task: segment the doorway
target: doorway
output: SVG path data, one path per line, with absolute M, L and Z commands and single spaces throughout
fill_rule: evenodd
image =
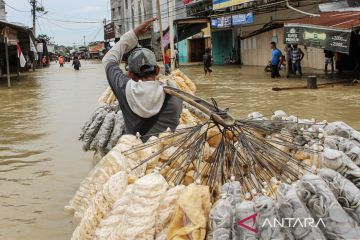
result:
M 190 39 L 189 42 L 189 62 L 199 62 L 203 61 L 203 56 L 205 52 L 205 38 L 198 38 L 196 39 Z

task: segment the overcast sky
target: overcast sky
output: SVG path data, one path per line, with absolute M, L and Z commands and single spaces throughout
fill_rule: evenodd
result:
M 38 0 L 39 3 L 43 5 L 45 9 L 49 13 L 37 19 L 37 34 L 44 33 L 54 38 L 54 41 L 58 44 L 73 46 L 74 42 L 78 45 L 82 45 L 84 41 L 83 37 L 84 35 L 87 42 L 98 40 L 103 40 L 103 24 L 102 22 L 105 17 L 109 19 L 110 15 L 110 0 Z M 32 24 L 29 0 L 4 0 L 10 6 L 6 6 L 7 18 L 8 22 L 16 22 L 24 24 L 31 28 Z M 69 23 L 63 21 L 69 21 L 82 22 L 80 23 Z

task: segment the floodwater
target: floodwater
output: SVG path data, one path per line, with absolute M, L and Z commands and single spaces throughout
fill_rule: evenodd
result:
M 49 239 L 55 240 L 69 239 L 73 230 L 71 219 L 62 210 L 76 190 L 81 180 L 83 180 L 91 166 L 92 153 L 84 153 L 77 139 L 82 125 L 97 106 L 97 99 L 107 86 L 104 72 L 100 63 L 83 62 L 81 71 L 75 72 L 68 63 L 62 70 L 56 65 L 23 76 L 20 82 L 14 81 L 14 86 L 8 90 L 5 81 L 0 81 L 0 236 L 0 240 L 17 239 L 25 240 L 30 239 L 44 240 Z M 246 117 L 249 112 L 258 111 L 269 116 L 274 110 L 282 109 L 288 113 L 306 118 L 326 119 L 329 121 L 342 120 L 360 130 L 360 87 L 339 86 L 318 90 L 301 90 L 273 92 L 272 87 L 305 85 L 305 80 L 272 80 L 259 68 L 241 67 L 235 66 L 215 67 L 213 75 L 205 78 L 201 66 L 187 66 L 182 69 L 197 83 L 199 96 L 206 98 L 213 97 L 217 100 L 220 107 L 229 107 L 232 114 L 240 118 Z

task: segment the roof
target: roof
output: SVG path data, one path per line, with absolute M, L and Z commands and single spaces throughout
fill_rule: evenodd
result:
M 23 25 L 21 25 L 17 23 L 12 23 L 5 21 L 0 20 L 0 27 L 2 26 L 6 26 L 16 30 L 22 32 L 30 34 L 30 35 L 34 41 L 35 37 L 31 29 Z
M 325 27 L 339 29 L 354 30 L 360 27 L 360 12 L 354 11 L 349 11 L 347 12 L 331 12 L 321 13 L 320 16 L 313 17 L 309 17 L 293 20 L 288 21 L 287 20 L 286 25 L 294 25 L 292 24 L 301 25 L 308 25 Z

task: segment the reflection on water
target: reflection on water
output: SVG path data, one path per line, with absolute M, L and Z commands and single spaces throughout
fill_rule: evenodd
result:
M 91 154 L 82 152 L 80 143 L 76 140 L 81 126 L 97 106 L 97 99 L 106 87 L 105 74 L 100 64 L 91 64 L 83 62 L 83 68 L 77 73 L 68 65 L 61 69 L 54 65 L 23 77 L 20 82 L 14 81 L 14 88 L 7 89 L 5 81 L 0 81 L 0 213 L 0 239 L 60 239 L 69 239 L 73 229 L 71 219 L 63 213 L 63 207 L 73 195 L 80 182 L 85 176 L 91 164 Z M 291 114 L 295 114 L 301 117 L 313 117 L 332 121 L 341 119 L 360 130 L 358 118 L 360 114 L 360 87 L 348 87 L 340 86 L 314 91 L 302 90 L 278 92 L 270 91 L 273 86 L 299 85 L 299 81 L 272 80 L 265 75 L 261 68 L 215 67 L 212 77 L 204 77 L 201 66 L 191 66 L 182 68 L 198 85 L 198 95 L 205 98 L 215 97 L 221 107 L 229 107 L 234 116 L 245 117 L 250 111 L 259 111 L 266 115 L 277 109 L 282 109 Z M 300 84 L 306 84 L 303 80 Z
M 20 82 L 15 80 L 13 88 L 8 89 L 4 81 L 0 82 L 0 208 L 1 213 L 0 222 L 0 239 L 69 239 L 73 227 L 70 218 L 63 214 L 63 207 L 71 197 L 79 183 L 84 177 L 89 169 L 91 154 L 83 153 L 77 138 L 82 123 L 87 120 L 88 116 L 97 106 L 97 98 L 106 87 L 106 83 L 103 70 L 99 64 L 85 64 L 80 72 L 76 72 L 68 65 L 62 70 L 56 65 L 23 76 Z

